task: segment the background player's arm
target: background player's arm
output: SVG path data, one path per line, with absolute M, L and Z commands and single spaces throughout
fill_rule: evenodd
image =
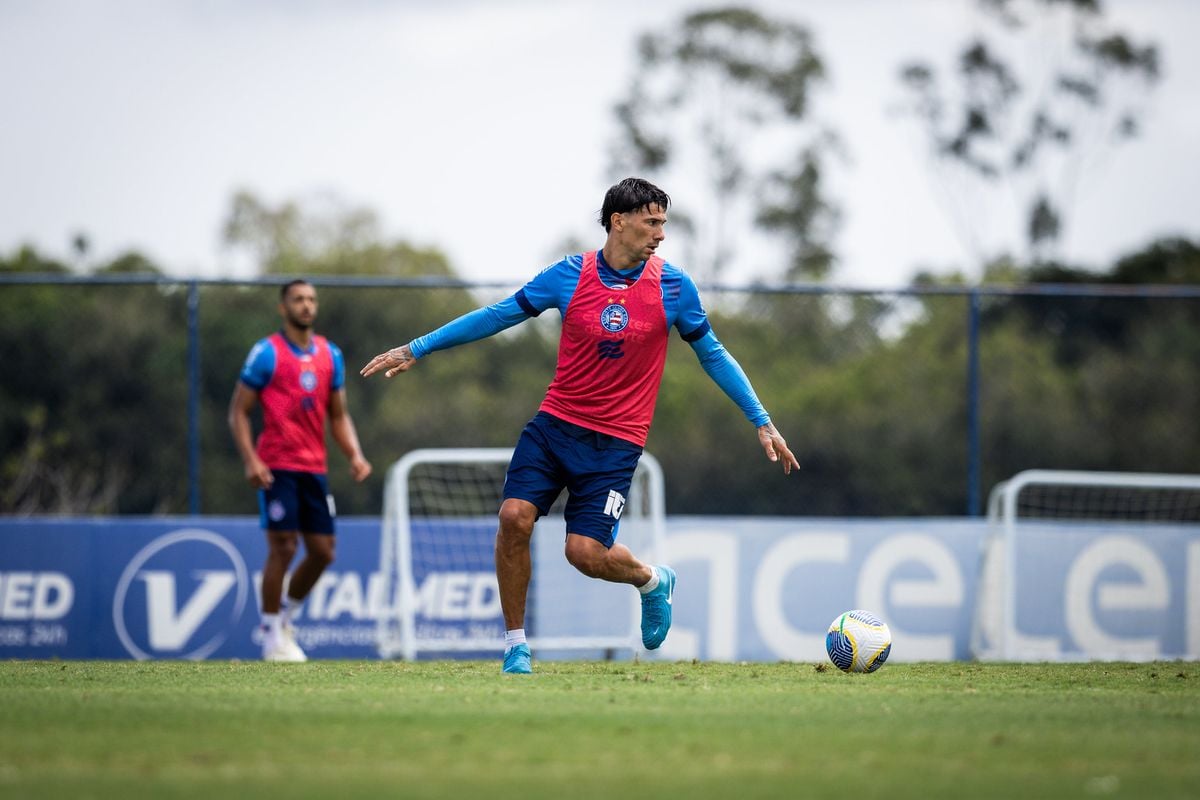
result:
M 228 422 L 235 444 L 244 464 L 245 476 L 248 482 L 257 489 L 269 488 L 273 482 L 273 476 L 270 470 L 258 456 L 253 443 L 250 415 L 258 400 L 258 392 L 245 384 L 239 381 L 232 396 L 228 416 Z
M 348 411 L 344 388 L 331 392 L 329 402 L 329 413 L 331 433 L 335 441 L 346 456 L 350 463 L 351 474 L 355 481 L 361 482 L 371 474 L 372 467 L 363 454 L 353 421 Z

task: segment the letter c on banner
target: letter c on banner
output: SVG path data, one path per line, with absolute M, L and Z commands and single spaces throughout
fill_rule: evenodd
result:
M 808 660 L 824 658 L 826 632 L 823 627 L 814 633 L 803 633 L 793 628 L 787 617 L 782 601 L 783 586 L 788 575 L 799 565 L 814 562 L 829 562 L 844 563 L 849 559 L 849 539 L 843 534 L 805 534 L 786 537 L 773 546 L 763 556 L 753 587 L 753 610 L 759 633 L 765 643 L 779 658 L 791 660 Z
M 953 555 L 946 546 L 935 538 L 924 534 L 901 534 L 886 538 L 871 551 L 862 564 L 856 596 L 858 605 L 883 617 L 892 632 L 897 654 L 901 660 L 953 660 L 955 656 L 953 635 L 919 635 L 904 632 L 890 616 L 897 607 L 932 607 L 957 608 L 961 606 L 964 592 L 961 571 Z M 901 563 L 918 563 L 933 572 L 933 579 L 891 581 L 891 574 Z M 885 590 L 889 587 L 891 596 L 885 596 Z

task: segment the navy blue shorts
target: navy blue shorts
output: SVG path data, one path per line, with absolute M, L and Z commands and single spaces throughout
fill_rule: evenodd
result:
M 544 412 L 539 412 L 525 427 L 517 444 L 506 475 L 503 497 L 526 500 L 536 506 L 540 517 L 547 514 L 564 487 L 569 492 L 565 515 L 567 532 L 587 536 L 610 548 L 615 541 L 619 520 L 643 449 L 634 443 L 565 422 Z
M 270 488 L 259 491 L 260 520 L 263 529 L 279 531 L 298 531 L 306 533 L 335 534 L 334 521 L 336 513 L 333 497 L 329 490 L 326 478 L 324 474 L 284 470 L 271 470 L 275 480 Z

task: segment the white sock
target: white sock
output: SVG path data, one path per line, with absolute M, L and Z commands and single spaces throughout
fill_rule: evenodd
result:
M 279 619 L 280 615 L 278 613 L 272 614 L 264 613 L 262 616 L 262 624 L 268 634 L 273 635 L 278 631 L 279 625 Z
M 641 586 L 637 587 L 641 594 L 646 594 L 656 589 L 660 582 L 658 568 L 651 566 L 652 576 L 648 582 Z
M 527 643 L 525 631 L 522 627 L 521 629 L 508 630 L 505 634 L 505 651 L 518 644 L 522 644 Z
M 282 603 L 281 616 L 285 623 L 290 624 L 294 623 L 301 615 L 304 600 L 298 600 L 289 596 L 285 596 Z

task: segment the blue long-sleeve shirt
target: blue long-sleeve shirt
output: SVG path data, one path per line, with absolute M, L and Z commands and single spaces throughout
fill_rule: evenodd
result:
M 491 336 L 554 307 L 564 316 L 578 283 L 583 265 L 582 254 L 567 257 L 545 269 L 514 294 L 496 303 L 470 312 L 411 342 L 410 347 L 414 358 Z M 707 374 L 741 409 L 746 418 L 757 427 L 767 424 L 770 418 L 741 367 L 714 334 L 694 281 L 681 269 L 665 262 L 662 267 L 661 281 L 664 310 L 668 327 L 675 327 L 683 340 L 689 343 Z M 610 285 L 629 285 L 638 279 L 645 265 L 622 272 L 607 266 L 600 252 L 596 261 L 601 280 Z

